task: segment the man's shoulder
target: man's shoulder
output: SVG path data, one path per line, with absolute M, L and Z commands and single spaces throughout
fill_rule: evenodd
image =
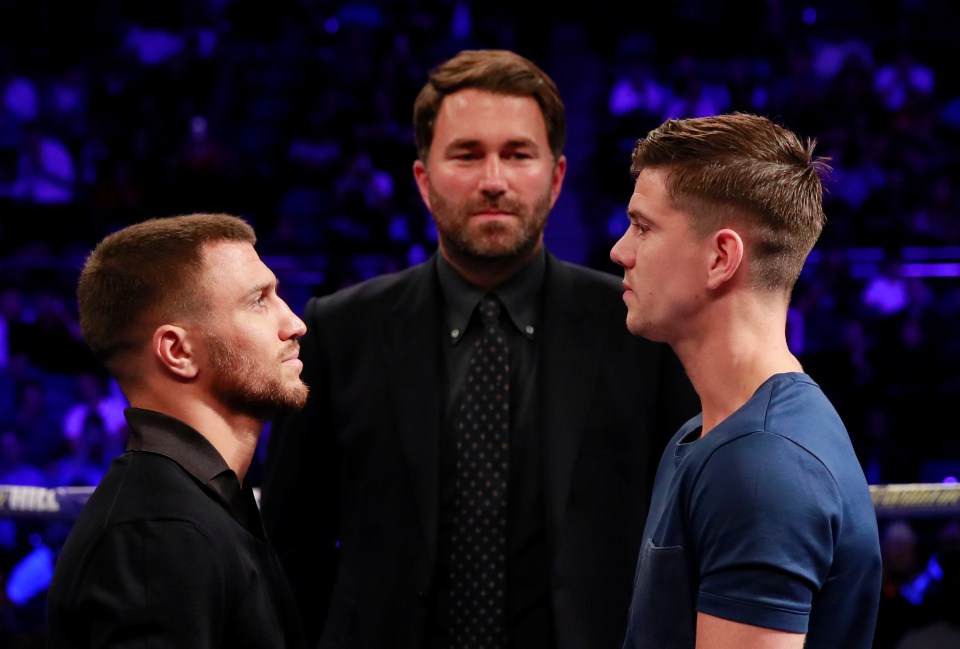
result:
M 90 515 L 104 520 L 114 525 L 157 519 L 189 521 L 202 525 L 211 522 L 211 514 L 223 510 L 213 498 L 176 462 L 170 458 L 153 452 L 139 451 L 126 453 L 115 459 L 88 502 Z
M 562 281 L 568 281 L 575 282 L 584 286 L 592 286 L 604 288 L 611 290 L 622 290 L 622 278 L 608 271 L 598 269 L 574 262 L 560 259 L 551 255 L 549 259 L 548 267 L 556 278 Z
M 427 286 L 433 275 L 433 263 L 425 262 L 399 271 L 373 277 L 339 289 L 326 295 L 310 297 L 304 310 L 308 314 L 318 312 L 330 313 L 339 311 L 346 312 L 357 309 L 374 308 L 383 308 L 404 299 L 404 295 L 410 291 L 418 291 Z
M 546 291 L 550 302 L 563 305 L 565 310 L 571 313 L 605 313 L 622 325 L 625 333 L 626 310 L 622 300 L 623 287 L 620 278 L 608 272 L 573 262 L 548 257 L 546 280 Z

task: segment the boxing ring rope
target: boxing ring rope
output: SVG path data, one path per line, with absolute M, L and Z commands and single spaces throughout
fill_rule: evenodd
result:
M 0 518 L 21 519 L 38 519 L 71 521 L 75 519 L 94 490 L 94 486 L 65 486 L 50 488 L 20 485 L 0 484 Z M 255 496 L 259 504 L 260 489 L 254 488 Z
M 871 485 L 870 490 L 878 518 L 955 516 L 960 514 L 960 483 L 915 484 L 897 484 Z M 0 485 L 0 518 L 27 519 L 75 520 L 95 487 L 64 486 L 51 488 L 17 485 Z M 259 502 L 259 489 L 254 489 L 255 494 Z
M 75 520 L 94 490 L 94 486 L 63 486 L 51 488 L 0 483 L 0 524 L 12 524 L 19 520 L 30 520 L 57 524 L 70 523 Z M 960 483 L 929 484 L 896 484 L 872 485 L 870 489 L 878 521 L 917 518 L 935 519 L 960 516 Z M 44 592 L 52 577 L 56 551 L 45 544 L 41 535 L 33 533 L 30 540 L 32 547 L 12 569 L 6 584 L 6 596 L 13 604 L 24 605 Z M 934 579 L 925 570 L 918 579 Z M 255 487 L 254 492 L 259 504 L 260 490 Z

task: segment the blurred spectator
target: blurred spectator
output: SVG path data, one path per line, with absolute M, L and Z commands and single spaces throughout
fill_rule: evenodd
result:
M 11 345 L 11 337 L 13 331 L 22 325 L 25 306 L 22 290 L 18 287 L 13 285 L 5 285 L 0 288 L 0 370 L 5 370 L 10 367 L 13 360 L 13 349 Z
M 0 112 L 7 113 L 21 123 L 26 124 L 34 121 L 39 116 L 40 100 L 37 85 L 30 77 L 21 73 L 15 69 L 12 60 L 3 56 L 0 60 L 0 100 Z
M 336 179 L 333 187 L 332 202 L 328 216 L 326 237 L 330 248 L 338 254 L 362 254 L 370 251 L 389 250 L 393 244 L 389 232 L 394 182 L 390 173 L 376 166 L 370 153 L 361 148 L 347 160 L 343 171 Z
M 770 62 L 763 59 L 755 59 L 746 55 L 737 55 L 730 58 L 725 64 L 723 74 L 729 94 L 729 111 L 741 111 L 764 114 L 767 110 L 769 101 L 769 72 Z
M 672 82 L 670 95 L 665 102 L 661 115 L 662 119 L 697 117 L 713 115 L 727 112 L 731 102 L 729 91 L 723 81 L 706 75 L 703 61 L 690 55 L 681 55 L 672 65 L 671 75 Z
M 46 594 L 52 575 L 54 560 L 54 552 L 44 541 L 42 534 L 34 532 L 27 537 L 27 551 L 9 567 L 9 573 L 5 573 L 4 590 L 0 604 L 0 641 L 7 633 L 7 638 L 2 646 L 12 649 L 41 649 L 47 646 L 46 641 L 45 614 Z
M 24 460 L 32 465 L 43 468 L 65 453 L 67 448 L 62 431 L 62 415 L 53 409 L 49 401 L 47 388 L 43 378 L 24 378 L 17 383 L 15 406 L 11 423 L 20 443 Z
M 130 55 L 140 64 L 146 66 L 154 66 L 170 60 L 182 52 L 186 46 L 188 36 L 184 31 L 182 25 L 168 24 L 161 16 L 161 12 L 156 9 L 142 8 L 138 16 L 127 25 L 122 44 L 122 52 Z
M 24 452 L 22 440 L 16 431 L 7 429 L 0 429 L 0 485 L 48 486 L 47 476 L 41 467 L 29 461 Z M 6 527 L 0 534 L 1 539 L 0 544 L 10 548 Z M 12 522 L 0 517 L 0 526 Z
M 68 141 L 78 144 L 88 132 L 88 121 L 89 99 L 91 81 L 87 68 L 74 60 L 63 72 L 53 76 L 45 85 L 43 92 L 44 112 L 52 127 L 67 137 Z
M 954 521 L 944 525 L 938 537 L 938 546 L 933 558 L 939 573 L 939 579 L 933 583 L 928 591 L 923 604 L 928 610 L 933 620 L 904 632 L 894 649 L 957 649 L 960 645 L 960 524 Z
M 923 569 L 919 554 L 919 536 L 911 523 L 905 520 L 893 520 L 886 523 L 881 530 L 881 548 L 883 564 L 883 577 L 880 606 L 873 649 L 893 649 L 899 639 L 906 630 L 916 625 L 919 618 L 918 607 L 922 598 L 922 592 L 918 592 L 914 587 L 915 581 L 922 573 Z
M 780 115 L 787 123 L 792 124 L 801 133 L 819 135 L 824 125 L 820 120 L 820 107 L 825 100 L 824 95 L 827 80 L 817 73 L 812 52 L 813 46 L 805 40 L 788 39 L 781 43 L 783 54 L 770 61 L 771 69 L 771 77 L 769 91 L 768 110 L 771 115 Z
M 895 315 L 905 310 L 909 304 L 907 282 L 900 272 L 900 260 L 887 256 L 881 264 L 880 273 L 869 279 L 861 294 L 862 303 L 869 310 L 882 317 Z
M 240 213 L 245 207 L 235 203 L 240 172 L 240 166 L 235 151 L 214 134 L 205 115 L 196 114 L 184 121 L 179 145 L 171 159 L 169 171 L 173 190 L 166 200 L 172 203 L 170 212 L 185 212 L 192 210 L 215 212 L 224 211 Z
M 834 115 L 842 114 L 847 117 L 842 122 L 828 115 L 823 118 L 831 125 L 852 127 L 874 133 L 882 122 L 884 111 L 877 103 L 873 88 L 874 62 L 872 53 L 866 45 L 859 41 L 850 41 L 829 55 L 821 50 L 818 62 L 821 66 L 821 73 L 828 69 L 831 73 L 826 74 L 825 92 L 820 107 Z M 828 59 L 831 65 L 825 65 Z
M 65 142 L 50 131 L 35 122 L 27 126 L 17 161 L 17 169 L 15 178 L 6 193 L 16 200 L 43 205 L 60 205 L 73 202 L 76 176 L 76 168 L 73 154 Z
M 874 87 L 883 106 L 892 113 L 905 108 L 913 96 L 931 97 L 935 88 L 935 74 L 932 68 L 918 60 L 911 46 L 905 43 L 900 43 L 893 61 L 879 65 L 876 69 L 874 79 Z
M 94 366 L 96 361 L 81 340 L 75 309 L 67 306 L 68 292 L 51 287 L 37 288 L 32 299 L 32 307 L 25 310 L 22 321 L 11 328 L 9 342 L 12 355 L 23 353 L 31 364 L 43 371 L 55 374 L 72 374 Z
M 646 124 L 651 128 L 657 125 L 653 121 L 659 119 L 669 94 L 669 88 L 659 81 L 653 64 L 644 53 L 634 53 L 628 51 L 620 72 L 613 81 L 608 94 L 607 111 L 615 118 L 630 116 L 635 120 L 634 126 L 638 133 Z
M 47 475 L 40 467 L 28 461 L 24 455 L 22 443 L 18 434 L 14 430 L 0 429 L 0 485 L 19 485 L 41 487 L 48 486 Z M 13 519 L 0 517 L 0 574 L 11 558 L 19 558 L 23 548 L 22 532 L 31 527 Z
M 128 404 L 117 390 L 113 381 L 93 372 L 82 372 L 75 377 L 76 402 L 65 412 L 62 430 L 70 451 L 86 460 L 85 453 L 97 450 L 95 446 L 104 444 L 100 440 L 101 435 L 105 435 L 121 449 L 126 445 L 126 421 L 123 413 Z M 93 434 L 93 439 L 87 439 L 87 434 Z
M 616 184 L 616 178 L 629 179 L 625 163 L 637 137 L 660 124 L 665 106 L 671 95 L 670 83 L 662 79 L 663 72 L 656 63 L 653 39 L 641 34 L 631 34 L 621 39 L 617 47 L 617 60 L 612 70 L 608 85 L 605 89 L 606 110 L 597 121 L 598 139 L 596 147 L 598 156 L 597 166 L 592 175 L 595 191 L 602 196 L 612 195 L 621 188 L 627 188 L 630 183 Z M 604 259 L 609 257 L 608 237 L 603 235 L 602 240 L 607 249 L 603 254 Z M 618 237 L 622 221 L 618 220 L 616 226 Z M 617 215 L 622 218 L 622 204 Z M 622 203 L 621 197 L 616 197 L 616 203 Z
M 93 180 L 90 201 L 105 222 L 113 223 L 127 221 L 135 215 L 143 203 L 143 193 L 130 161 L 121 159 L 107 159 L 98 164 Z
M 42 546 L 42 534 L 48 526 L 42 521 L 8 519 L 0 517 L 0 646 L 12 649 L 39 649 L 44 646 L 43 596 L 51 575 L 52 557 L 43 550 L 38 553 L 35 544 Z M 47 486 L 46 475 L 40 468 L 29 463 L 23 456 L 20 439 L 13 430 L 0 430 L 0 485 Z
M 852 70 L 872 70 L 874 66 L 874 59 L 873 48 L 864 39 L 853 37 L 841 37 L 837 39 L 828 39 L 816 44 L 814 48 L 813 69 L 820 78 L 829 80 L 838 78 Z
M 927 188 L 926 194 L 927 199 L 912 215 L 911 229 L 917 244 L 924 246 L 960 246 L 960 191 L 955 186 L 953 175 L 941 171 L 925 181 Z
M 872 139 L 868 136 L 858 137 L 846 130 L 837 129 L 824 133 L 821 137 L 825 155 L 830 157 L 831 171 L 827 177 L 826 190 L 831 200 L 843 200 L 851 210 L 860 210 L 873 192 L 883 186 L 886 178 L 884 169 L 880 159 L 880 151 L 882 143 Z
M 122 453 L 126 441 L 109 432 L 102 417 L 95 412 L 89 412 L 84 419 L 80 433 L 70 446 L 69 452 L 54 462 L 50 471 L 50 483 L 59 486 L 97 486 L 106 471 L 111 460 Z

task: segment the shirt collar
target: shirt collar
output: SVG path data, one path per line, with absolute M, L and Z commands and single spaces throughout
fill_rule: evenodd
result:
M 130 407 L 124 413 L 131 431 L 126 450 L 156 453 L 172 459 L 199 482 L 212 490 L 229 503 L 234 503 L 241 488 L 239 479 L 213 445 L 200 433 L 180 420 L 156 411 Z
M 540 290 L 545 276 L 546 258 L 545 248 L 541 247 L 539 253 L 524 267 L 495 292 L 504 307 L 509 319 L 520 333 L 529 339 L 533 339 L 536 332 Z M 468 326 L 476 306 L 484 295 L 483 291 L 466 280 L 446 261 L 442 255 L 438 254 L 438 274 L 441 290 L 445 300 L 448 331 L 451 342 L 455 343 L 461 339 Z
M 156 411 L 130 407 L 124 411 L 130 432 L 127 451 L 149 452 L 165 456 L 177 463 L 195 479 L 222 501 L 246 529 L 256 535 L 262 537 L 262 526 L 259 522 L 253 492 L 249 484 L 241 487 L 239 478 L 212 444 L 200 433 L 180 420 Z

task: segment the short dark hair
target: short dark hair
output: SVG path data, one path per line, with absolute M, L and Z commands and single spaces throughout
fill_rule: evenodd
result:
M 487 50 L 464 50 L 433 69 L 415 101 L 414 108 L 415 139 L 419 158 L 426 163 L 433 137 L 435 122 L 443 101 L 448 95 L 464 89 L 476 89 L 498 94 L 534 98 L 542 111 L 546 126 L 548 142 L 555 161 L 562 155 L 566 139 L 565 109 L 555 82 L 543 70 L 530 60 L 511 51 L 491 49 Z
M 637 142 L 632 154 L 631 171 L 635 178 L 645 168 L 664 169 L 668 193 L 674 204 L 688 214 L 693 228 L 703 234 L 727 225 L 739 224 L 749 235 L 747 244 L 751 253 L 752 281 L 755 286 L 791 291 L 799 276 L 806 258 L 820 236 L 824 223 L 822 175 L 829 172 L 828 159 L 813 156 L 816 139 L 801 140 L 796 134 L 765 117 L 738 112 L 708 117 L 668 120 Z
M 203 271 L 203 247 L 209 243 L 221 241 L 256 242 L 254 229 L 241 218 L 225 214 L 191 214 L 187 215 L 149 219 L 123 228 L 105 237 L 87 257 L 80 275 L 77 288 L 80 328 L 84 339 L 97 358 L 117 377 L 120 369 L 115 361 L 120 352 L 138 349 L 149 340 L 154 328 L 166 320 L 195 317 L 204 308 L 205 298 L 194 280 Z

